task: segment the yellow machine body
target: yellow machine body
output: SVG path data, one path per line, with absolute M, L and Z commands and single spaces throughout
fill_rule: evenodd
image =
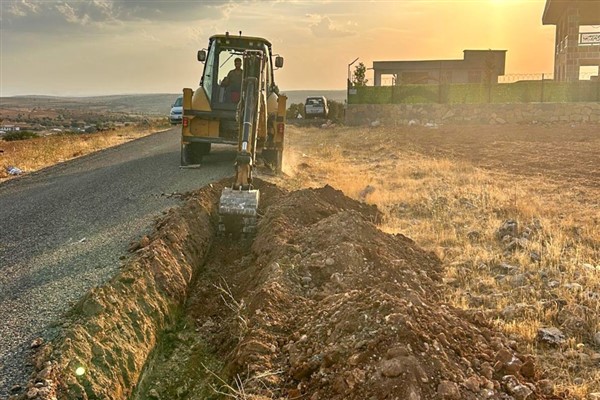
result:
M 252 78 L 256 78 L 258 83 L 252 99 L 256 104 L 257 115 L 252 128 L 252 140 L 246 143 L 246 151 L 252 154 L 253 162 L 256 154 L 262 155 L 264 150 L 265 162 L 277 170 L 281 170 L 286 101 L 286 97 L 280 94 L 274 80 L 274 72 L 281 57 L 275 57 L 271 50 L 271 44 L 268 40 L 258 37 L 226 34 L 212 36 L 209 40 L 209 49 L 198 51 L 198 59 L 205 64 L 199 86 L 194 90 L 187 88 L 183 89 L 183 113 L 181 137 L 181 165 L 199 164 L 204 156 L 209 154 L 212 144 L 224 144 L 237 145 L 238 151 L 242 151 L 241 131 L 243 127 L 240 123 L 241 111 L 244 100 L 241 96 L 241 90 L 229 85 L 229 75 L 234 69 L 234 59 L 244 59 L 243 79 L 251 78 L 248 69 L 253 65 L 248 55 L 260 58 L 260 71 L 253 71 Z

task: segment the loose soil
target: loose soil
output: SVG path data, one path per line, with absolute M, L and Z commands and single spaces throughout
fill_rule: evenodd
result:
M 487 325 L 481 317 L 454 310 L 442 302 L 442 266 L 436 256 L 421 249 L 407 237 L 382 233 L 375 225 L 380 216 L 376 208 L 350 199 L 331 187 L 286 192 L 260 181 L 262 215 L 255 240 L 249 247 L 241 246 L 227 238 L 217 239 L 195 282 L 177 333 L 172 333 L 155 358 L 136 398 L 180 399 L 223 398 L 224 394 L 238 398 L 377 399 L 455 399 L 552 398 L 545 385 L 535 384 L 542 377 L 532 357 L 514 351 L 515 345 Z

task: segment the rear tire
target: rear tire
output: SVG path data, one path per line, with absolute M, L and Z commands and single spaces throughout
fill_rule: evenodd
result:
M 185 165 L 192 164 L 200 164 L 203 157 L 209 154 L 211 149 L 211 143 L 191 143 L 184 145 L 183 152 L 183 163 L 181 163 Z
M 201 156 L 205 156 L 209 154 L 211 150 L 211 143 L 195 143 L 196 146 L 197 144 L 197 151 Z

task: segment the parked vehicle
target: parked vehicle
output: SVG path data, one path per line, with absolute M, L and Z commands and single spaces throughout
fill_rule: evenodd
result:
M 329 111 L 327 100 L 324 96 L 311 96 L 307 98 L 305 104 L 305 118 L 327 118 Z
M 180 124 L 182 121 L 182 110 L 183 96 L 179 96 L 173 104 L 170 112 L 170 116 L 169 118 L 172 125 Z

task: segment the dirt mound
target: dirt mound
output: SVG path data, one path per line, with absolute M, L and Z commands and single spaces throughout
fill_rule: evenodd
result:
M 375 208 L 352 200 L 330 187 L 286 193 L 262 184 L 263 209 L 257 235 L 249 251 L 222 241 L 216 243 L 199 281 L 188 305 L 189 320 L 194 321 L 195 329 L 209 344 L 215 357 L 224 360 L 221 375 L 236 383 L 237 387 L 218 385 L 224 393 L 251 398 L 368 399 L 532 399 L 553 398 L 547 384 L 540 387 L 534 382 L 541 377 L 532 357 L 516 353 L 507 339 L 484 324 L 477 324 L 441 302 L 441 263 L 435 256 L 420 249 L 409 239 L 401 235 L 389 235 L 379 231 L 373 223 L 380 216 Z M 156 382 L 153 387 L 159 398 L 169 398 Z M 196 398 L 192 389 L 185 396 Z
M 407 237 L 382 233 L 374 223 L 381 217 L 376 208 L 350 199 L 331 187 L 286 192 L 260 180 L 261 204 L 257 235 L 251 244 L 222 237 L 214 240 L 206 257 L 216 217 L 214 205 L 223 182 L 197 192 L 183 207 L 158 224 L 156 233 L 125 270 L 124 275 L 140 266 L 144 273 L 128 280 L 118 277 L 106 287 L 95 291 L 81 304 L 80 320 L 66 332 L 64 341 L 55 344 L 50 360 L 60 398 L 199 399 L 229 397 L 263 399 L 282 398 L 333 399 L 552 399 L 552 386 L 539 381 L 542 376 L 531 356 L 516 353 L 514 344 L 475 318 L 466 316 L 442 303 L 441 263 L 434 254 L 423 251 Z M 86 361 L 93 372 L 79 377 L 64 375 L 73 364 L 68 357 Z M 148 352 L 159 336 L 158 345 L 151 357 Z M 138 359 L 147 358 L 143 373 Z M 187 302 L 183 311 L 179 305 L 187 294 Z M 82 335 L 68 334 L 79 329 Z M 185 312 L 173 323 L 180 311 Z

